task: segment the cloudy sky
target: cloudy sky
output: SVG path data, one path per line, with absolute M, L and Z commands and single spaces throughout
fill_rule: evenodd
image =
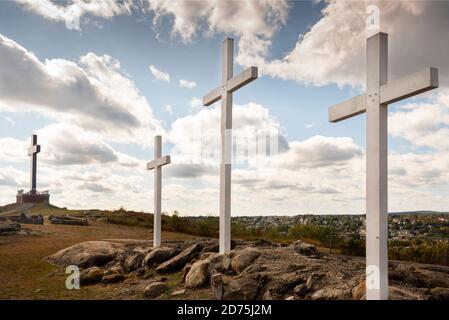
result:
M 233 172 L 233 215 L 252 215 L 316 213 L 364 213 L 365 171 L 365 117 L 361 115 L 336 124 L 327 122 L 327 108 L 364 91 L 365 73 L 365 41 L 371 30 L 367 29 L 367 5 L 379 6 L 381 30 L 389 33 L 389 79 L 395 79 L 431 66 L 439 68 L 440 89 L 389 106 L 389 211 L 421 210 L 449 210 L 449 2 L 375 1 L 169 1 L 83 1 L 18 0 L 0 2 L 0 204 L 13 202 L 18 189 L 29 190 L 29 159 L 26 153 L 32 133 L 37 133 L 43 152 L 39 155 L 38 190 L 50 190 L 52 204 L 73 208 L 119 208 L 153 211 L 153 173 L 145 170 L 145 163 L 153 158 L 153 135 L 163 134 L 163 154 L 172 154 L 172 165 L 163 168 L 163 211 L 177 210 L 183 215 L 218 214 L 218 166 L 213 155 L 219 152 L 220 103 L 204 108 L 200 98 L 219 85 L 221 43 L 227 36 L 235 39 L 235 74 L 252 64 L 258 66 L 260 77 L 234 94 L 234 136 L 250 140 L 262 131 L 279 132 L 279 153 L 236 163 Z

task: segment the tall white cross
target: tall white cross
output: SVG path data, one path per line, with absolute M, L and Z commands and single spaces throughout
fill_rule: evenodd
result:
M 367 39 L 366 64 L 366 93 L 329 108 L 329 122 L 337 122 L 357 115 L 366 112 L 366 262 L 366 299 L 373 300 L 381 300 L 388 299 L 388 218 L 387 159 L 388 155 L 387 136 L 387 105 L 438 87 L 438 71 L 434 68 L 428 68 L 397 80 L 387 82 L 388 46 L 388 35 L 384 33 L 379 33 Z
M 230 252 L 231 248 L 231 169 L 232 147 L 232 96 L 233 92 L 254 80 L 258 78 L 258 71 L 257 67 L 251 66 L 233 78 L 233 39 L 228 38 L 223 41 L 222 62 L 222 84 L 203 97 L 203 106 L 209 106 L 221 99 L 222 100 L 221 115 L 221 150 L 220 173 L 220 212 L 219 249 L 220 253 Z
M 162 177 L 162 166 L 169 164 L 171 159 L 169 155 L 161 156 L 162 142 L 162 137 L 159 135 L 155 136 L 154 151 L 154 160 L 147 163 L 147 170 L 155 169 L 154 182 L 154 208 L 153 243 L 153 247 L 159 247 L 161 243 L 161 191 L 162 185 L 161 181 Z
M 31 193 L 36 193 L 36 189 L 37 163 L 37 155 L 41 150 L 41 146 L 37 144 L 37 135 L 33 133 L 31 141 L 31 145 L 28 149 L 28 156 L 30 156 L 31 163 L 30 174 L 30 179 Z

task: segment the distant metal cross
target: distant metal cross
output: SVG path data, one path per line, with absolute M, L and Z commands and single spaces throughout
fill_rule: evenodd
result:
M 33 133 L 31 141 L 31 145 L 28 149 L 28 156 L 31 156 L 30 180 L 31 189 L 31 193 L 36 193 L 36 188 L 37 168 L 37 155 L 41 150 L 41 146 L 37 144 L 37 135 Z
M 161 191 L 162 185 L 161 181 L 162 177 L 162 166 L 169 164 L 171 159 L 169 155 L 161 157 L 162 147 L 162 137 L 159 135 L 155 136 L 154 151 L 154 155 L 155 159 L 147 163 L 147 170 L 155 169 L 154 184 L 154 218 L 153 247 L 159 247 L 161 243 Z
M 258 71 L 257 67 L 251 66 L 233 78 L 233 39 L 228 38 L 223 41 L 222 62 L 222 82 L 221 86 L 215 89 L 203 97 L 203 106 L 209 106 L 221 99 L 222 100 L 221 115 L 221 151 L 220 174 L 220 212 L 219 249 L 220 253 L 230 252 L 231 248 L 231 169 L 232 147 L 232 95 L 235 91 L 254 80 L 258 78 Z
M 393 103 L 438 87 L 438 71 L 434 68 L 428 68 L 400 79 L 387 82 L 388 46 L 388 35 L 384 33 L 379 33 L 367 39 L 366 64 L 366 93 L 329 108 L 329 122 L 337 122 L 357 115 L 366 112 L 366 262 L 366 298 L 372 300 L 388 299 L 388 199 L 387 178 L 388 164 L 387 159 L 388 155 L 387 110 L 388 104 Z

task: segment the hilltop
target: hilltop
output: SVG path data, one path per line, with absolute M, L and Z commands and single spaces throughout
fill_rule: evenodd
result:
M 210 287 L 211 266 L 220 267 L 224 298 L 263 299 L 363 299 L 364 258 L 344 255 L 337 238 L 333 239 L 333 254 L 329 254 L 327 227 L 310 224 L 295 225 L 284 235 L 280 233 L 284 228 L 277 226 L 262 230 L 243 225 L 247 220 L 239 218 L 233 219 L 233 236 L 235 248 L 229 257 L 217 256 L 217 241 L 218 219 L 214 217 L 195 218 L 163 215 L 163 245 L 171 258 L 167 262 L 186 250 L 190 253 L 187 258 L 175 259 L 183 262 L 174 269 L 162 267 L 163 262 L 142 266 L 143 261 L 152 261 L 145 257 L 152 252 L 152 214 L 121 209 L 113 211 L 93 210 L 70 210 L 49 205 L 38 205 L 29 209 L 34 213 L 40 213 L 46 216 L 53 214 L 68 214 L 88 218 L 89 226 L 50 225 L 46 218 L 44 225 L 21 225 L 30 232 L 25 235 L 0 236 L 0 263 L 2 286 L 0 290 L 0 299 L 16 298 L 31 299 L 143 299 L 147 298 L 170 299 L 213 299 L 215 293 Z M 440 299 L 447 294 L 449 271 L 448 267 L 391 261 L 390 265 L 392 297 L 404 299 Z M 100 248 L 119 248 L 122 254 L 110 256 L 111 260 L 92 265 L 81 263 L 84 277 L 90 276 L 95 279 L 91 285 L 84 285 L 81 290 L 67 290 L 64 285 L 67 275 L 62 267 L 65 263 L 56 258 L 59 251 L 78 252 L 72 248 L 82 248 L 83 256 L 95 254 L 94 246 L 89 245 L 90 240 L 100 244 Z M 299 248 L 307 248 L 308 254 L 290 244 L 299 238 L 318 245 L 317 247 L 300 241 Z M 302 223 L 321 223 L 328 220 L 320 216 L 310 220 L 304 215 Z M 243 269 L 234 259 L 245 261 L 247 253 L 252 261 Z M 13 210 L 15 206 L 3 206 L 4 210 Z M 430 256 L 439 257 L 436 250 Z M 355 242 L 349 242 L 353 250 Z M 160 273 L 161 268 L 169 271 Z M 96 261 L 94 257 L 86 261 Z

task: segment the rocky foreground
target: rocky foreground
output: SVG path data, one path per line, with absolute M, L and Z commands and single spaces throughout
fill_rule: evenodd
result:
M 163 243 L 163 247 L 153 249 L 150 242 L 130 242 L 126 243 L 111 240 L 83 242 L 62 250 L 47 258 L 50 262 L 61 266 L 76 265 L 81 268 L 80 282 L 82 286 L 97 284 L 133 286 L 134 298 L 154 298 L 181 295 L 188 299 L 189 293 L 209 287 L 214 299 L 280 299 L 295 300 L 350 299 L 359 300 L 364 299 L 365 284 L 364 279 L 365 265 L 363 259 L 343 256 L 322 254 L 312 245 L 297 241 L 287 248 L 268 241 L 245 242 L 233 243 L 234 247 L 230 253 L 222 255 L 218 254 L 218 244 L 214 241 L 208 240 L 191 242 L 177 241 Z M 401 262 L 390 262 L 390 299 L 449 299 L 449 267 L 423 265 Z M 167 283 L 167 275 L 176 273 L 180 275 L 175 291 Z

